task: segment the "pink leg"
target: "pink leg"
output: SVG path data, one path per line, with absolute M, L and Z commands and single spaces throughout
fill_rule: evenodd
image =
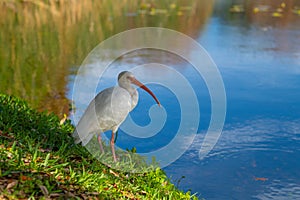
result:
M 117 162 L 116 155 L 115 155 L 114 140 L 114 132 L 112 132 L 111 140 L 110 141 L 111 149 L 113 156 L 114 162 Z
M 100 147 L 101 153 L 104 153 L 104 149 L 102 143 L 101 139 L 102 141 L 101 134 L 102 133 L 98 134 L 98 142 Z

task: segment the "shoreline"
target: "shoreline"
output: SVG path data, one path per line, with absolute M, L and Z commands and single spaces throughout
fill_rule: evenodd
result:
M 34 198 L 72 198 L 117 199 L 197 199 L 196 195 L 189 192 L 184 193 L 175 187 L 170 181 L 162 169 L 157 168 L 152 171 L 141 174 L 130 174 L 118 171 L 108 167 L 90 156 L 88 151 L 80 145 L 74 145 L 71 134 L 75 128 L 68 119 L 63 122 L 56 115 L 43 112 L 39 112 L 32 108 L 24 101 L 16 97 L 0 94 L 0 186 L 0 198 L 7 199 Z

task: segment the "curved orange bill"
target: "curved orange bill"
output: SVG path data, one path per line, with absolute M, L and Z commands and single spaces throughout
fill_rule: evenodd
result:
M 152 96 L 159 106 L 161 106 L 160 102 L 159 101 L 156 97 L 152 91 L 143 84 L 136 79 L 134 78 L 130 78 L 131 82 L 139 87 L 143 89 L 147 92 Z

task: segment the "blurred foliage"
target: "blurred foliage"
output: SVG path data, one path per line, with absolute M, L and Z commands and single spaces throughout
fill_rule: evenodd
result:
M 212 12 L 213 1 L 199 1 L 167 0 L 163 1 L 153 0 L 86 0 L 82 1 L 62 0 L 5 0 L 0 2 L 0 82 L 0 92 L 17 95 L 27 100 L 29 104 L 40 110 L 47 110 L 52 111 L 62 117 L 65 113 L 69 113 L 70 103 L 66 96 L 68 85 L 68 76 L 75 72 L 77 68 L 90 51 L 100 42 L 116 33 L 133 28 L 147 26 L 157 26 L 171 28 L 193 36 L 197 35 L 199 31 Z

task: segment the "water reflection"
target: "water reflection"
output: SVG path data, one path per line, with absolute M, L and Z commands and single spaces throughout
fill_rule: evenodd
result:
M 193 191 L 201 191 L 202 196 L 208 199 L 268 199 L 284 199 L 290 197 L 296 199 L 300 197 L 298 190 L 300 185 L 298 167 L 300 163 L 300 129 L 299 120 L 285 121 L 287 120 L 260 119 L 246 121 L 242 123 L 228 124 L 214 149 L 204 161 L 198 161 L 198 151 L 201 145 L 203 139 L 203 135 L 199 134 L 188 152 L 180 159 L 171 166 L 165 168 L 171 175 L 174 181 L 178 179 L 184 174 L 186 178 L 180 184 L 182 188 L 189 188 Z M 266 181 L 261 181 L 254 179 L 257 177 L 263 177 L 267 179 Z
M 254 0 L 250 1 L 240 0 L 225 1 L 221 0 L 211 1 L 175 1 L 177 9 L 165 15 L 163 10 L 171 10 L 170 6 L 174 1 L 151 1 L 144 7 L 136 1 L 127 0 L 116 3 L 111 1 L 82 1 L 72 4 L 73 1 L 49 1 L 46 10 L 28 1 L 20 3 L 9 1 L 1 2 L 0 33 L 0 91 L 17 95 L 26 99 L 33 105 L 42 110 L 47 109 L 61 115 L 68 111 L 72 85 L 77 68 L 90 50 L 101 41 L 116 33 L 132 28 L 147 26 L 160 26 L 175 29 L 194 37 L 206 48 L 220 69 L 225 83 L 228 102 L 226 128 L 216 148 L 204 161 L 199 161 L 197 154 L 211 115 L 209 94 L 203 81 L 186 61 L 165 52 L 138 51 L 122 56 L 99 83 L 98 91 L 116 83 L 116 75 L 119 70 L 117 63 L 126 63 L 128 68 L 150 61 L 169 65 L 187 76 L 193 85 L 197 85 L 197 97 L 200 101 L 201 116 L 196 141 L 191 148 L 182 158 L 166 169 L 167 173 L 175 182 L 183 175 L 187 177 L 181 181 L 180 188 L 197 192 L 207 199 L 300 199 L 299 193 L 300 129 L 300 98 L 300 31 L 299 0 Z M 171 114 L 171 122 L 166 128 L 168 135 L 161 135 L 153 141 L 148 141 L 147 149 L 138 141 L 120 134 L 119 141 L 124 141 L 124 147 L 131 148 L 128 144 L 147 151 L 166 145 L 174 134 L 173 130 L 178 128 L 178 109 L 172 109 L 178 106 L 178 102 L 174 101 L 168 109 Z M 143 101 L 136 109 L 141 113 L 133 113 L 132 117 L 142 119 L 141 126 L 150 123 L 147 115 L 151 102 Z M 173 97 L 171 92 L 154 84 L 150 85 L 162 98 L 166 106 Z M 163 72 L 157 67 L 155 70 L 146 70 L 139 75 L 159 76 Z M 85 104 L 76 106 L 80 114 L 84 109 Z M 254 177 L 266 177 L 267 181 L 256 181 Z M 164 74 L 165 79 L 173 79 L 168 74 Z M 188 136 L 183 142 L 190 142 Z M 98 79 L 91 75 L 88 79 Z M 108 56 L 115 52 L 106 52 Z M 190 48 L 183 45 L 182 48 Z
M 198 160 L 197 154 L 204 136 L 202 132 L 197 136 L 196 141 L 188 152 L 171 166 L 165 168 L 169 176 L 173 177 L 175 183 L 183 174 L 186 178 L 180 181 L 181 188 L 194 191 L 200 191 L 201 196 L 207 199 L 286 199 L 290 198 L 295 199 L 299 198 L 299 174 L 298 170 L 300 154 L 300 128 L 299 123 L 300 109 L 299 100 L 300 94 L 299 63 L 300 41 L 295 39 L 299 37 L 299 16 L 295 15 L 295 20 L 289 21 L 285 26 L 280 26 L 277 22 L 284 19 L 272 17 L 273 22 L 278 21 L 275 23 L 261 24 L 249 20 L 246 13 L 230 13 L 218 9 L 220 5 L 230 7 L 239 1 L 229 2 L 220 1 L 215 3 L 218 8 L 203 33 L 199 36 L 198 40 L 208 51 L 218 66 L 223 76 L 226 89 L 228 104 L 226 126 L 223 133 L 214 150 L 209 154 L 207 159 L 202 161 Z M 256 177 L 268 178 L 266 181 L 255 180 Z
M 291 183 L 293 181 L 287 180 L 287 182 L 283 182 L 279 180 L 274 180 L 272 184 L 268 185 L 264 190 L 266 191 L 264 192 L 262 191 L 261 193 L 254 196 L 254 198 L 261 199 L 261 200 L 278 199 L 285 199 L 289 198 L 291 199 L 295 199 L 300 197 L 300 188 L 299 184 Z
M 27 100 L 32 106 L 41 110 L 49 110 L 61 116 L 65 113 L 69 113 L 70 101 L 66 97 L 68 92 L 68 75 L 73 74 L 86 56 L 96 45 L 114 34 L 133 28 L 148 26 L 158 26 L 171 28 L 196 37 L 212 13 L 213 1 L 200 1 L 188 2 L 183 0 L 145 1 L 126 0 L 115 3 L 115 1 L 93 1 L 89 0 L 75 3 L 67 0 L 42 2 L 30 1 L 1 1 L 0 6 L 0 22 L 1 26 L 0 33 L 0 91 L 5 93 L 14 94 Z M 166 10 L 163 14 L 158 11 Z
M 274 27 L 281 28 L 298 29 L 295 27 L 299 27 L 300 24 L 299 19 L 299 12 L 298 12 L 300 5 L 299 1 L 293 0 L 284 0 L 286 1 L 278 0 L 251 0 L 253 1 L 237 0 L 227 1 L 217 0 L 215 3 L 215 16 L 219 16 L 221 20 L 230 23 L 230 25 L 244 27 L 249 27 L 250 25 L 254 25 L 263 29 L 264 30 Z
M 235 2 L 217 1 L 214 15 L 209 21 L 197 39 L 208 51 L 220 69 L 225 83 L 228 103 L 226 126 L 222 135 L 214 150 L 208 155 L 207 159 L 199 161 L 198 152 L 209 124 L 209 120 L 211 115 L 209 94 L 203 81 L 188 63 L 181 59 L 165 52 L 151 52 L 151 50 L 135 52 L 122 56 L 108 74 L 117 74 L 119 62 L 129 67 L 153 61 L 170 65 L 190 79 L 192 85 L 197 85 L 197 97 L 200 102 L 201 117 L 198 129 L 199 134 L 192 146 L 181 158 L 171 165 L 164 168 L 175 184 L 183 176 L 187 177 L 182 180 L 179 186 L 182 189 L 200 193 L 205 199 L 265 199 L 300 198 L 298 190 L 300 175 L 298 171 L 300 157 L 300 128 L 299 124 L 300 108 L 299 102 L 300 93 L 299 64 L 300 41 L 294 38 L 299 38 L 299 20 L 285 21 L 286 18 L 269 17 L 269 21 L 260 24 L 258 19 L 249 17 L 248 15 L 258 15 L 251 10 L 259 4 L 242 4 L 250 7 L 243 13 L 229 13 L 230 8 Z M 178 116 L 177 102 L 169 103 L 174 96 L 163 88 L 150 84 L 164 103 L 169 106 L 167 112 L 171 118 L 168 125 L 164 131 L 168 133 L 143 143 L 136 139 L 120 134 L 119 143 L 122 147 L 134 146 L 142 152 L 150 151 L 167 144 L 174 135 L 174 129 L 178 129 Z M 151 104 L 143 99 L 131 116 L 135 119 L 140 119 L 139 123 L 146 126 L 149 122 L 149 118 L 145 116 Z M 158 67 L 156 70 L 147 70 L 139 75 L 159 76 L 161 72 Z M 186 137 L 181 143 L 189 142 L 190 138 Z M 255 178 L 268 178 L 265 182 Z M 172 79 L 172 77 L 164 73 L 164 77 Z M 98 89 L 106 86 L 101 83 Z M 281 20 L 287 23 L 282 26 Z M 294 15 L 294 19 L 300 16 Z

